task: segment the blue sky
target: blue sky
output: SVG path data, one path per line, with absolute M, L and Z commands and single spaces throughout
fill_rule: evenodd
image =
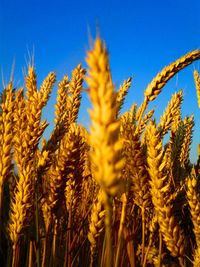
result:
M 29 51 L 35 53 L 35 64 L 39 82 L 52 70 L 56 71 L 58 81 L 66 72 L 70 75 L 73 68 L 80 62 L 86 67 L 85 60 L 86 52 L 89 47 L 89 35 L 95 38 L 96 30 L 99 29 L 101 37 L 105 40 L 110 54 L 110 61 L 113 78 L 117 88 L 122 81 L 130 76 L 134 76 L 133 84 L 127 98 L 123 111 L 129 108 L 134 102 L 141 103 L 143 99 L 143 91 L 152 78 L 166 65 L 193 49 L 200 49 L 200 0 L 187 1 L 183 0 L 147 1 L 132 0 L 116 1 L 69 1 L 59 0 L 55 1 L 29 0 L 0 0 L 0 71 L 3 71 L 4 79 L 8 82 L 12 63 L 15 58 L 15 69 L 14 76 L 16 85 L 23 85 L 23 74 L 26 69 Z M 195 114 L 195 121 L 194 142 L 192 146 L 191 159 L 195 162 L 197 155 L 197 145 L 200 141 L 199 129 L 200 125 L 200 111 L 197 104 L 193 79 L 193 68 L 200 70 L 200 63 L 196 62 L 180 73 L 163 89 L 160 96 L 151 104 L 150 108 L 156 108 L 156 115 L 158 119 L 167 104 L 173 92 L 183 88 L 184 94 L 184 100 L 182 108 L 182 116 Z M 44 116 L 50 123 L 49 132 L 52 128 L 54 107 L 56 96 L 56 86 L 48 105 L 44 111 Z M 87 112 L 89 101 L 84 93 L 79 119 L 85 126 L 89 127 L 89 118 Z

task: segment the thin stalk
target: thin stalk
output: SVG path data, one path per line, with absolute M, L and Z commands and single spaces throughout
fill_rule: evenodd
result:
M 6 257 L 7 255 L 6 260 L 6 267 L 10 267 L 12 262 L 12 247 L 10 246 L 9 245 L 7 254 Z
M 113 266 L 113 262 L 112 243 L 112 205 L 111 200 L 107 193 L 105 191 L 104 193 L 104 204 L 106 213 L 105 216 L 105 221 L 106 239 L 106 250 L 105 248 L 106 258 L 105 267 L 111 267 Z
M 12 263 L 12 267 L 18 267 L 19 265 L 19 252 L 20 248 L 18 244 L 14 245 L 13 246 L 13 250 Z
M 40 267 L 40 244 L 39 227 L 39 216 L 38 199 L 38 195 L 37 180 L 35 182 L 35 219 L 36 235 L 36 257 L 37 267 Z
M 118 233 L 118 237 L 117 250 L 116 254 L 115 267 L 118 267 L 119 265 L 119 260 L 121 248 L 122 242 L 122 237 L 123 229 L 125 221 L 126 212 L 127 198 L 125 192 L 122 196 L 122 208 L 120 221 L 120 225 Z
M 29 248 L 29 252 L 28 263 L 28 267 L 32 267 L 32 261 L 33 249 L 33 245 L 31 240 L 30 239 Z
M 144 207 L 141 208 L 142 214 L 142 257 L 141 264 L 143 264 L 145 251 L 145 211 Z
M 65 251 L 64 263 L 64 267 L 70 267 L 71 265 L 71 249 L 70 251 L 71 243 L 71 231 L 72 219 L 72 215 L 71 204 L 70 206 L 68 220 L 67 229 L 68 229 L 66 238 Z
M 68 235 L 68 247 L 69 249 L 71 245 L 71 241 L 72 237 L 71 234 L 72 234 L 71 230 L 72 224 L 72 205 L 70 205 L 69 217 L 69 221 L 68 230 L 69 228 Z M 68 267 L 71 267 L 71 252 L 68 252 Z
M 147 257 L 151 246 L 153 241 L 153 234 L 151 234 L 148 246 L 145 254 L 142 267 L 146 267 Z
M 179 262 L 179 263 L 181 267 L 185 267 L 184 259 L 181 257 L 178 258 Z
M 68 233 L 69 229 L 67 229 L 66 239 L 65 244 L 65 252 L 64 259 L 64 263 L 63 267 L 67 267 L 68 263 L 67 264 L 69 251 L 68 242 Z
M 52 263 L 53 267 L 56 266 L 56 245 L 57 231 L 57 220 L 56 218 L 53 231 L 53 235 L 52 248 Z
M 103 267 L 104 267 L 105 258 L 105 254 L 106 242 L 106 238 L 104 234 L 103 246 L 101 256 L 101 262 L 100 266 Z M 92 265 L 91 267 L 93 267 Z
M 88 214 L 91 212 L 92 206 L 91 204 L 90 207 L 86 213 L 84 218 L 76 234 L 75 234 L 73 239 L 70 245 L 70 247 L 69 252 L 71 253 L 74 248 L 76 242 L 78 237 L 79 237 L 79 234 L 83 227 L 88 217 Z
M 162 239 L 162 235 L 160 231 L 159 232 L 159 257 L 158 261 L 159 259 L 158 267 L 161 267 L 161 263 L 162 251 L 162 242 L 163 244 Z
M 124 239 L 126 243 L 126 247 L 127 253 L 129 260 L 130 266 L 132 267 L 136 267 L 136 260 L 135 251 L 133 243 L 133 239 L 135 238 L 130 238 L 130 235 L 128 230 L 125 226 L 123 229 Z
M 0 219 L 2 222 L 2 214 L 3 200 L 3 190 L 4 192 L 3 184 L 1 184 L 0 187 Z M 1 231 L 0 233 L 1 235 Z
M 52 262 L 52 252 L 51 254 L 52 250 L 52 229 L 50 230 L 49 228 L 48 231 L 46 234 L 46 251 L 45 255 L 46 253 L 44 260 L 44 267 L 49 266 L 51 266 Z
M 43 246 L 42 262 L 42 263 L 41 267 L 45 267 L 46 252 L 47 248 L 47 236 L 45 236 Z
M 74 266 L 76 262 L 76 259 L 80 251 L 83 247 L 86 241 L 87 241 L 87 236 L 83 241 L 82 243 L 78 248 L 75 255 L 74 255 L 71 265 L 71 267 L 75 267 Z

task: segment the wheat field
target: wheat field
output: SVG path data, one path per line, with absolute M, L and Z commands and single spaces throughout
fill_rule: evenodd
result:
M 190 52 L 164 68 L 149 84 L 144 91 L 144 101 L 139 107 L 135 102 L 128 111 L 122 113 L 121 110 L 132 81 L 131 77 L 124 81 L 119 88 L 115 88 L 109 64 L 109 56 L 104 42 L 97 36 L 92 48 L 86 55 L 87 71 L 80 64 L 73 70 L 70 78 L 66 74 L 58 84 L 55 109 L 54 128 L 48 140 L 44 139 L 44 132 L 48 125 L 47 121 L 42 121 L 42 110 L 47 104 L 56 80 L 56 74 L 51 71 L 39 87 L 34 64 L 29 64 L 24 88 L 15 88 L 11 80 L 3 89 L 0 101 L 0 266 L 4 267 L 49 267 L 90 267 L 100 266 L 111 267 L 148 267 L 189 266 L 200 267 L 200 160 L 193 165 L 190 161 L 190 148 L 192 141 L 194 122 L 194 115 L 183 117 L 180 112 L 184 94 L 181 90 L 173 94 L 169 103 L 158 121 L 154 118 L 154 110 L 148 110 L 149 103 L 155 100 L 168 81 L 181 70 L 200 58 L 200 49 Z M 87 92 L 91 102 L 90 116 L 91 124 L 89 131 L 77 122 L 82 91 Z M 200 76 L 198 70 L 194 70 L 194 84 L 196 88 L 198 105 L 200 106 Z M 169 138 L 164 142 L 165 135 Z

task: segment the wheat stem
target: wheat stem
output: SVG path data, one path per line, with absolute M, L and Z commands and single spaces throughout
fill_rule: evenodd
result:
M 125 222 L 126 213 L 127 201 L 127 197 L 125 193 L 124 192 L 121 198 L 122 198 L 122 209 L 121 213 L 120 224 L 118 234 L 117 249 L 115 263 L 115 267 L 118 267 L 119 265 L 119 259 L 121 250 L 122 242 L 123 229 Z

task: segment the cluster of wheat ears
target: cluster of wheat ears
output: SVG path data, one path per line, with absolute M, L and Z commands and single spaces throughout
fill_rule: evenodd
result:
M 56 79 L 56 74 L 52 71 L 38 88 L 34 65 L 29 65 L 25 81 L 25 88 L 14 88 L 11 80 L 1 94 L 0 113 L 0 266 L 21 267 L 25 266 L 50 267 L 62 266 L 66 267 L 77 266 L 85 267 L 90 266 L 122 267 L 151 266 L 200 266 L 200 185 L 199 181 L 200 165 L 198 161 L 195 165 L 190 164 L 189 154 L 194 124 L 194 116 L 181 118 L 181 105 L 184 93 L 180 91 L 173 95 L 158 123 L 153 118 L 154 110 L 148 111 L 148 104 L 157 97 L 166 83 L 178 72 L 200 58 L 200 50 L 195 50 L 185 55 L 163 69 L 152 81 L 144 91 L 144 102 L 138 107 L 135 103 L 125 114 L 120 112 L 126 95 L 131 85 L 131 78 L 124 81 L 117 91 L 111 78 L 108 53 L 104 44 L 98 36 L 93 47 L 87 54 L 88 72 L 79 64 L 73 71 L 70 80 L 66 74 L 58 84 L 57 101 L 55 108 L 55 126 L 49 139 L 42 138 L 47 122 L 41 119 L 43 108 L 47 103 Z M 93 107 L 89 110 L 91 125 L 89 132 L 76 122 L 80 105 L 84 80 Z M 200 76 L 196 69 L 194 75 L 198 102 L 200 106 Z M 163 138 L 168 132 L 168 140 L 164 145 Z

